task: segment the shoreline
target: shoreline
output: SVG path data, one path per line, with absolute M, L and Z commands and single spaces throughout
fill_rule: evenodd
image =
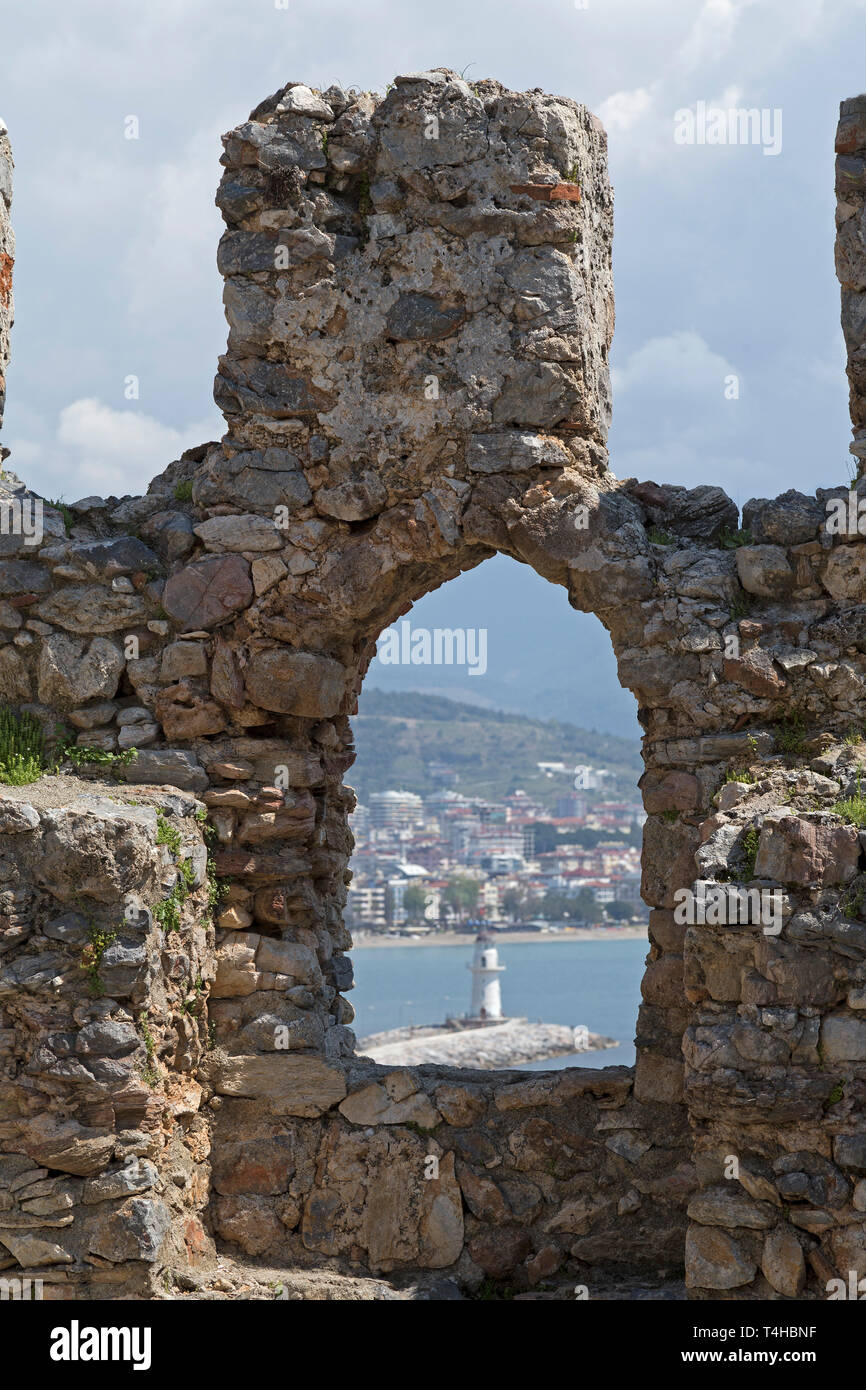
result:
M 612 1049 L 620 1045 L 618 1040 L 602 1035 L 584 1033 L 586 1048 L 580 1048 L 576 1028 L 572 1026 L 529 1022 L 527 1018 L 516 1017 L 483 1027 L 451 1028 L 445 1025 L 398 1028 L 367 1036 L 358 1042 L 361 1057 L 382 1064 L 403 1067 L 429 1064 L 464 1067 L 484 1070 L 518 1068 L 523 1064 L 549 1061 L 561 1056 Z
M 546 932 L 519 931 L 503 933 L 497 932 L 492 934 L 494 942 L 498 945 L 587 941 L 599 941 L 644 940 L 648 943 L 648 925 L 634 925 L 628 927 L 611 929 L 597 928 L 586 928 L 554 933 Z M 475 933 L 440 932 L 433 935 L 420 937 L 393 937 L 370 933 L 353 933 L 353 949 L 405 947 L 470 946 L 475 942 Z

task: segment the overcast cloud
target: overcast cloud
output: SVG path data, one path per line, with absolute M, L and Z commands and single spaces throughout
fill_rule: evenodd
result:
M 847 476 L 849 429 L 838 289 L 833 270 L 833 139 L 840 100 L 864 88 L 866 0 L 575 0 L 387 0 L 360 5 L 337 0 L 200 0 L 154 0 L 131 6 L 112 0 L 32 0 L 3 7 L 0 112 L 9 127 L 15 154 L 16 310 L 4 440 L 16 471 L 49 496 L 138 491 L 185 447 L 223 433 L 211 396 L 214 370 L 226 337 L 214 254 L 222 226 L 214 205 L 221 132 L 242 121 L 259 100 L 289 80 L 383 89 L 395 73 L 443 64 L 522 89 L 538 86 L 586 102 L 607 124 L 616 201 L 613 467 L 617 474 L 688 484 L 720 482 L 740 505 L 751 496 L 838 483 Z M 770 157 L 757 145 L 682 145 L 674 141 L 675 114 L 700 102 L 781 112 L 781 150 Z M 140 140 L 124 139 L 125 117 L 140 121 Z M 137 401 L 123 395 L 130 374 L 140 381 Z
M 33 0 L 4 14 L 0 104 L 16 153 L 17 312 L 4 439 L 30 482 L 48 493 L 138 489 L 197 436 L 219 436 L 223 427 L 211 401 L 212 377 L 225 334 L 214 254 L 221 224 L 213 204 L 222 132 L 246 117 L 253 104 L 289 79 L 382 89 L 396 72 L 443 63 L 520 88 L 539 86 L 586 101 L 607 123 L 616 202 L 615 472 L 680 482 L 718 481 L 741 503 L 751 494 L 839 481 L 845 474 L 849 430 L 833 263 L 832 141 L 839 100 L 862 87 L 866 0 L 587 0 L 568 0 L 350 4 L 338 0 L 193 0 L 154 0 L 130 7 L 111 0 Z M 755 146 L 682 146 L 673 141 L 674 115 L 700 101 L 781 111 L 783 148 L 772 158 Z M 140 140 L 123 138 L 128 115 L 140 121 Z M 739 398 L 725 399 L 725 378 L 738 375 Z M 139 377 L 139 399 L 123 396 L 127 376 Z

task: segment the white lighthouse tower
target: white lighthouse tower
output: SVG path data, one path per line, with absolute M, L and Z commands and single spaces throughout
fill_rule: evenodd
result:
M 470 1018 L 479 1020 L 498 1019 L 503 1018 L 501 1000 L 499 976 L 506 968 L 498 963 L 498 952 L 489 935 L 481 932 L 476 939 L 473 962 L 466 967 L 472 972 L 472 985 Z

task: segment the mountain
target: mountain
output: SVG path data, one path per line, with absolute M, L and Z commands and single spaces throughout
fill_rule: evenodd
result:
M 603 783 L 605 797 L 636 799 L 636 783 L 642 769 L 638 741 L 586 730 L 569 723 L 483 708 L 420 692 L 388 692 L 365 688 L 360 699 L 359 714 L 352 719 L 358 758 L 346 777 L 364 803 L 371 793 L 394 788 L 425 795 L 445 788 L 494 800 L 520 788 L 549 806 L 573 789 L 572 768 L 579 764 L 608 769 L 612 775 Z M 538 770 L 538 761 L 565 762 L 567 772 L 548 775 Z M 590 801 L 599 793 L 589 792 Z
M 529 566 L 498 554 L 419 599 L 407 615 L 412 628 L 481 629 L 486 633 L 486 668 L 482 674 L 457 665 L 388 665 L 377 656 L 367 674 L 365 686 L 391 691 L 422 691 L 491 710 L 507 710 L 537 718 L 562 720 L 584 728 L 594 728 L 626 738 L 640 739 L 635 697 L 620 686 L 610 637 L 597 617 L 571 609 L 565 590 L 542 579 Z

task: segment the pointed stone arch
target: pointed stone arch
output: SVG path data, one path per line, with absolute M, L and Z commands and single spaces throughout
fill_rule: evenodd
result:
M 52 727 L 73 715 L 80 745 L 139 753 L 117 769 L 144 806 L 0 798 L 6 892 L 0 997 L 0 1167 L 23 1193 L 48 1168 L 52 1193 L 75 1213 L 41 1237 L 20 1237 L 34 1217 L 14 1200 L 18 1234 L 0 1218 L 0 1242 L 23 1269 L 45 1258 L 67 1288 L 153 1292 L 162 1269 L 208 1259 L 214 1239 L 236 1254 L 296 1266 L 327 1259 L 378 1273 L 446 1269 L 463 1279 L 617 1278 L 685 1269 L 694 1297 L 823 1297 L 839 1270 L 864 1272 L 863 1147 L 857 1108 L 866 1068 L 864 883 L 859 731 L 866 685 L 866 577 L 857 485 L 749 503 L 742 521 L 722 489 L 618 481 L 608 469 L 611 202 L 602 127 L 579 103 L 435 71 L 401 77 L 384 97 L 289 84 L 227 136 L 218 201 L 228 226 L 219 250 L 230 336 L 214 391 L 228 423 L 223 441 L 190 451 L 152 482 L 147 496 L 80 503 L 70 523 L 46 504 L 42 544 L 0 564 L 0 697 Z M 349 854 L 351 715 L 379 631 L 417 597 L 498 551 L 530 565 L 605 624 L 644 730 L 643 898 L 652 910 L 635 1067 L 518 1076 L 373 1066 L 354 1056 L 349 939 L 342 917 Z M 839 262 L 857 457 L 863 452 L 863 97 L 844 103 L 839 132 Z M 681 920 L 679 894 L 705 885 L 781 894 L 778 920 Z M 11 317 L 8 141 L 0 134 L 0 376 Z M 211 825 L 210 867 L 229 889 L 211 925 L 199 810 Z M 80 884 L 93 920 L 63 910 Z M 4 499 L 41 501 L 5 477 Z M 828 525 L 830 502 L 849 517 L 847 529 Z M 88 998 L 81 970 L 105 993 Z

